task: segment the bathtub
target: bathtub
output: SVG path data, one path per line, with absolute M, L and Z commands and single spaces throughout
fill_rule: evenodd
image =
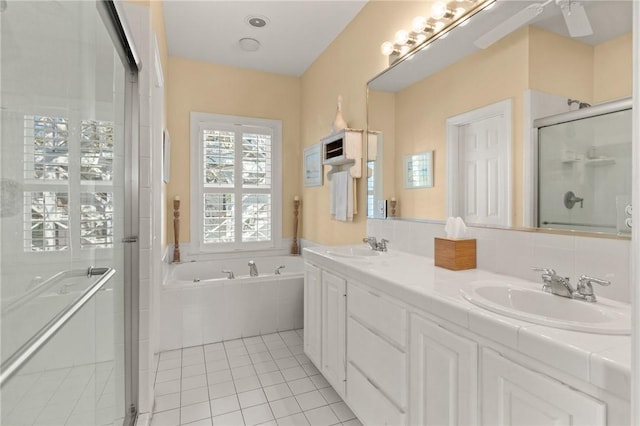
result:
M 303 259 L 299 256 L 271 256 L 240 259 L 210 260 L 170 265 L 160 292 L 160 351 L 216 342 L 303 327 Z M 256 277 L 249 276 L 249 259 L 254 261 L 260 274 Z M 234 271 L 235 279 L 229 279 L 227 273 L 222 273 L 222 269 Z M 278 275 L 274 273 L 279 266 L 285 266 Z

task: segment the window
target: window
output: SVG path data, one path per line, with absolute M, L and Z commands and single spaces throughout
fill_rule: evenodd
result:
M 24 172 L 25 186 L 24 196 L 25 226 L 24 250 L 32 252 L 69 250 L 71 246 L 77 244 L 80 248 L 99 247 L 113 247 L 113 194 L 111 188 L 113 177 L 113 123 L 86 119 L 75 124 L 65 117 L 25 116 Z
M 276 247 L 280 242 L 280 174 L 279 165 L 281 126 L 279 121 L 198 113 L 192 113 L 192 163 L 198 167 L 192 167 L 191 221 L 192 241 L 199 243 L 200 249 L 220 251 L 232 249 L 246 249 Z

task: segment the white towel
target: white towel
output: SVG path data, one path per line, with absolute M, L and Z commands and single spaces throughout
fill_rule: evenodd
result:
M 334 174 L 332 179 L 335 183 L 335 216 L 336 220 L 344 221 L 348 221 L 349 206 L 352 206 L 352 202 L 350 202 L 349 195 L 351 195 L 348 190 L 350 179 L 349 173 L 347 171 L 343 172 L 339 172 Z

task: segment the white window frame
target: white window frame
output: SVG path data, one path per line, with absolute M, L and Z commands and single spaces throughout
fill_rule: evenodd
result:
M 283 248 L 282 231 L 282 175 L 281 158 L 282 136 L 282 122 L 278 120 L 195 112 L 190 113 L 190 140 L 191 162 L 190 201 L 190 223 L 191 251 L 196 252 L 211 252 L 248 251 L 266 249 L 279 249 Z M 204 243 L 203 233 L 202 198 L 204 191 L 202 157 L 203 159 L 203 146 L 200 136 L 202 127 L 215 127 L 216 125 L 227 128 L 231 126 L 256 126 L 269 128 L 273 131 L 271 152 L 272 156 L 271 190 L 272 236 L 271 241 L 259 242 Z M 237 206 L 241 209 L 241 201 L 235 200 Z M 235 188 L 230 188 L 228 192 L 236 192 Z M 241 232 L 240 228 L 235 231 Z

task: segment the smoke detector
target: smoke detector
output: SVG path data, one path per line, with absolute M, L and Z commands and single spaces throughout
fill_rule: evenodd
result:
M 245 22 L 250 26 L 256 28 L 263 28 L 268 25 L 270 21 L 269 20 L 266 16 L 256 15 L 252 15 L 245 18 Z

